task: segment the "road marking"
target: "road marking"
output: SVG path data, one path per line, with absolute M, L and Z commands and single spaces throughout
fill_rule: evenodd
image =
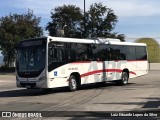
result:
M 4 80 L 5 81 L 0 80 L 0 83 L 14 83 L 16 81 L 12 80 L 6 80 L 8 81 Z

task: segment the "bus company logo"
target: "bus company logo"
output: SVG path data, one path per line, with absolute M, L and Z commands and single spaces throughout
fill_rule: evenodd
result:
M 11 112 L 2 112 L 2 117 L 12 117 L 11 114 Z

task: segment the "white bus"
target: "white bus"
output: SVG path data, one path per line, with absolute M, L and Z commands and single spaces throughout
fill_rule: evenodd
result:
M 47 37 L 39 38 L 20 41 L 18 48 L 16 66 L 16 81 L 17 87 L 50 89 L 52 88 L 68 86 L 71 91 L 75 91 L 80 86 L 85 84 L 94 83 L 104 83 L 108 81 L 114 81 L 119 84 L 126 85 L 129 78 L 133 78 L 144 75 L 148 73 L 148 68 L 147 53 L 146 44 L 140 43 L 132 43 L 111 41 L 110 39 L 100 40 L 102 39 L 97 39 L 93 40 L 89 39 L 79 39 L 69 38 L 53 37 L 49 36 Z

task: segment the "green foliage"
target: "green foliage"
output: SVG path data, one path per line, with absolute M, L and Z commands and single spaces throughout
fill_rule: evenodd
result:
M 57 34 L 57 30 L 64 30 L 65 35 L 63 36 L 68 37 L 87 38 L 99 37 L 103 37 L 118 38 L 122 41 L 124 41 L 125 36 L 123 34 L 119 34 L 114 32 L 113 31 L 115 27 L 117 22 L 118 22 L 118 18 L 115 14 L 113 10 L 104 6 L 100 3 L 99 4 L 95 3 L 91 5 L 89 9 L 85 14 L 85 15 L 82 14 L 82 10 L 78 7 L 71 5 L 65 6 L 67 5 L 56 7 L 52 13 L 51 11 L 51 17 L 52 21 L 47 24 L 46 30 L 48 30 L 50 35 L 53 36 L 60 36 Z
M 54 10 L 54 12 L 51 12 L 51 14 L 52 22 L 49 22 L 46 28 L 46 30 L 48 30 L 50 35 L 53 36 L 60 36 L 57 34 L 57 30 L 63 30 L 64 28 L 65 32 L 65 36 L 68 37 L 80 37 L 81 30 L 80 32 L 82 19 L 83 17 L 82 12 L 80 8 L 73 5 L 67 5 L 69 6 L 64 5 L 61 7 L 56 7 Z
M 3 17 L 0 18 L 0 46 L 1 46 L 0 50 L 1 50 L 3 55 L 4 55 L 7 66 L 15 59 L 15 47 L 16 47 L 19 40 L 27 39 L 29 38 L 41 36 L 43 34 L 42 29 L 40 26 L 39 28 L 40 18 L 37 18 L 34 14 L 33 16 L 33 11 L 29 10 L 28 11 L 26 14 L 17 15 L 19 14 L 11 14 L 7 16 Z
M 125 42 L 124 38 L 125 40 L 125 35 L 124 34 L 120 34 L 116 33 L 112 32 L 114 33 L 110 33 L 108 36 L 108 38 L 116 38 L 121 40 L 121 42 Z
M 1 66 L 0 69 L 0 73 L 14 73 L 15 71 L 15 67 L 13 67 Z
M 114 13 L 113 10 L 110 9 L 105 6 L 104 7 L 101 3 L 97 4 L 96 3 L 91 5 L 89 10 L 86 15 L 86 30 L 87 34 L 88 34 L 92 37 L 108 37 L 108 36 L 115 26 L 117 21 L 117 17 Z
M 86 29 L 85 33 L 87 34 L 87 37 L 103 37 L 110 38 L 108 37 L 113 38 L 111 37 L 115 38 L 119 38 L 118 37 L 122 39 L 123 39 L 122 36 L 124 37 L 124 35 L 118 35 L 118 34 L 113 32 L 112 34 L 112 30 L 113 31 L 115 27 L 117 22 L 118 22 L 118 17 L 115 15 L 113 10 L 102 5 L 102 3 L 97 4 L 97 3 L 91 5 L 89 10 L 86 14 Z

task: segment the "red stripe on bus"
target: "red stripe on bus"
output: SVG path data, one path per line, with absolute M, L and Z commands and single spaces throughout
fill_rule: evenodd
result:
M 128 73 L 136 75 L 136 73 L 134 72 L 130 72 Z
M 97 70 L 85 73 L 80 76 L 83 77 L 95 74 L 105 72 L 117 72 L 121 73 L 123 71 L 119 69 L 106 69 L 104 70 Z M 130 72 L 130 74 L 132 74 L 136 75 L 136 73 L 134 72 Z
M 89 76 L 90 75 L 103 72 L 103 70 L 97 70 L 89 72 L 88 72 L 81 75 L 81 77 Z
M 121 60 L 115 60 L 115 62 L 119 62 Z

